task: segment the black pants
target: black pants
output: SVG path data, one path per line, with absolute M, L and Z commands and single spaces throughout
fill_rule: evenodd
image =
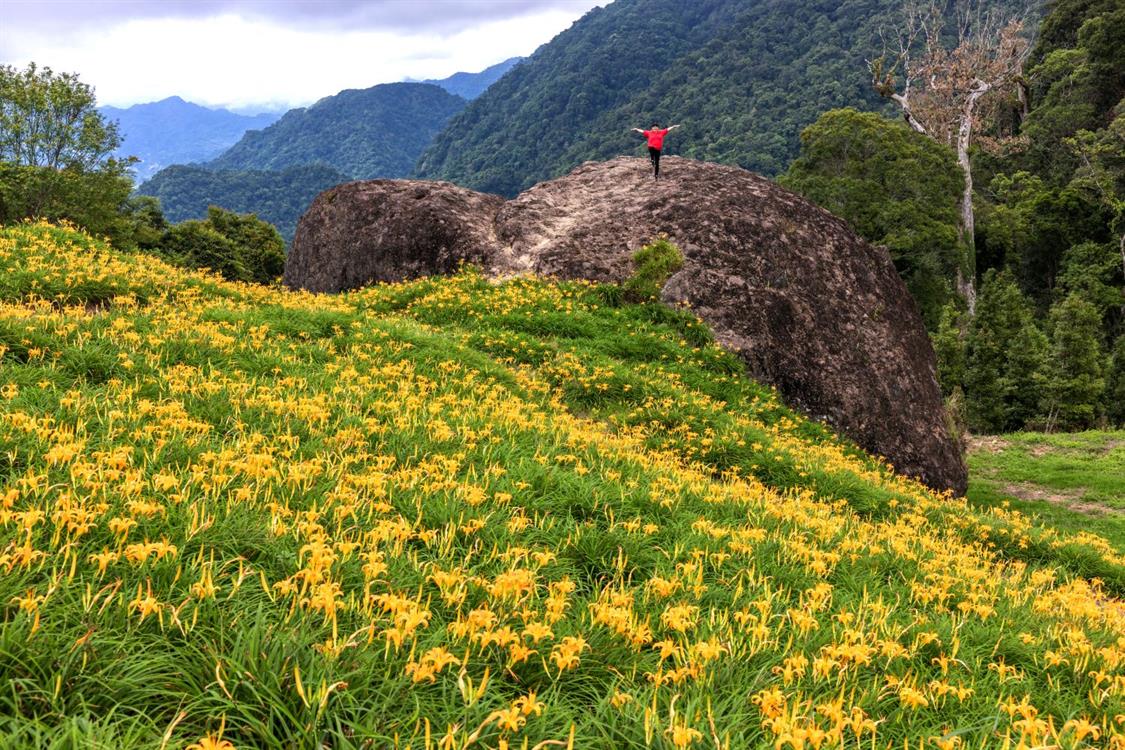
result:
M 649 147 L 648 151 L 649 151 L 650 158 L 654 168 L 654 176 L 659 176 L 659 167 L 660 163 L 661 149 Z

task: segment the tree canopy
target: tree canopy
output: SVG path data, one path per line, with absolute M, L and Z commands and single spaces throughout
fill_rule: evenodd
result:
M 0 161 L 22 166 L 93 171 L 110 167 L 111 155 L 121 142 L 116 125 L 105 120 L 98 112 L 93 88 L 80 81 L 77 74 L 69 73 L 56 74 L 51 68 L 30 63 L 23 71 L 10 66 L 0 66 Z
M 583 161 L 642 151 L 643 142 L 629 129 L 658 121 L 684 124 L 665 144 L 669 153 L 740 166 L 771 176 L 783 172 L 799 150 L 799 132 L 826 110 L 848 106 L 878 110 L 883 104 L 872 89 L 865 62 L 880 47 L 879 30 L 888 24 L 903 0 L 779 0 L 775 2 L 736 0 L 618 0 L 606 7 L 593 10 L 498 81 L 450 122 L 418 162 L 417 174 L 511 196 L 541 180 L 564 174 Z
M 280 120 L 261 130 L 247 131 L 239 141 L 206 165 L 215 170 L 280 170 L 312 164 L 325 164 L 353 179 L 396 178 L 409 175 L 419 155 L 451 117 L 465 106 L 465 100 L 435 85 L 419 83 L 392 83 L 359 90 L 347 90 L 320 100 L 310 107 L 290 110 Z
M 320 192 L 338 184 L 349 181 L 348 177 L 328 166 L 314 164 L 275 171 L 265 170 L 212 170 L 204 167 L 178 165 L 165 169 L 138 188 L 138 193 L 158 197 L 168 219 L 175 222 L 206 217 L 210 206 L 217 205 L 232 211 L 255 214 L 274 225 L 287 241 L 291 240 L 301 215 Z
M 958 198 L 963 180 L 953 150 L 876 113 L 862 113 L 850 108 L 828 111 L 801 133 L 801 154 L 778 181 L 848 221 L 857 232 L 871 242 L 887 246 L 897 267 L 918 302 L 929 328 L 935 328 L 955 277 L 959 255 L 958 222 Z

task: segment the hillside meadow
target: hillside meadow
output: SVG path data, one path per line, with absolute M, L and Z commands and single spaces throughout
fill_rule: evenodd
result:
M 1048 433 L 1025 432 L 970 438 L 968 455 L 971 481 L 966 497 L 975 505 L 990 506 L 1005 503 L 1060 529 L 1085 529 L 1103 536 L 1119 551 L 1125 551 L 1125 430 L 1091 430 L 1077 433 Z
M 773 392 L 752 383 L 692 316 L 653 304 L 625 305 L 618 287 L 528 279 L 491 282 L 468 268 L 456 275 L 325 297 L 239 283 L 121 253 L 66 226 L 24 224 L 0 230 L 0 747 L 215 748 L 866 748 L 1125 748 L 1125 558 L 1100 536 L 1044 528 L 1002 504 L 984 511 L 929 491 L 782 406 Z

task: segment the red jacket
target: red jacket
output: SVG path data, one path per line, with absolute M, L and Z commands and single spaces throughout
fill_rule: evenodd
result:
M 644 130 L 643 133 L 646 136 L 649 148 L 662 149 L 663 142 L 664 138 L 669 131 L 669 129 Z

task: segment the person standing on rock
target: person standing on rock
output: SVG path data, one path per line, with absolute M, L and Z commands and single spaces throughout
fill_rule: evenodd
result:
M 664 138 L 669 132 L 681 126 L 679 124 L 670 126 L 669 128 L 661 129 L 658 123 L 654 123 L 650 130 L 643 130 L 639 128 L 633 128 L 632 130 L 643 135 L 647 139 L 649 155 L 654 169 L 654 179 L 659 179 L 659 167 Z

